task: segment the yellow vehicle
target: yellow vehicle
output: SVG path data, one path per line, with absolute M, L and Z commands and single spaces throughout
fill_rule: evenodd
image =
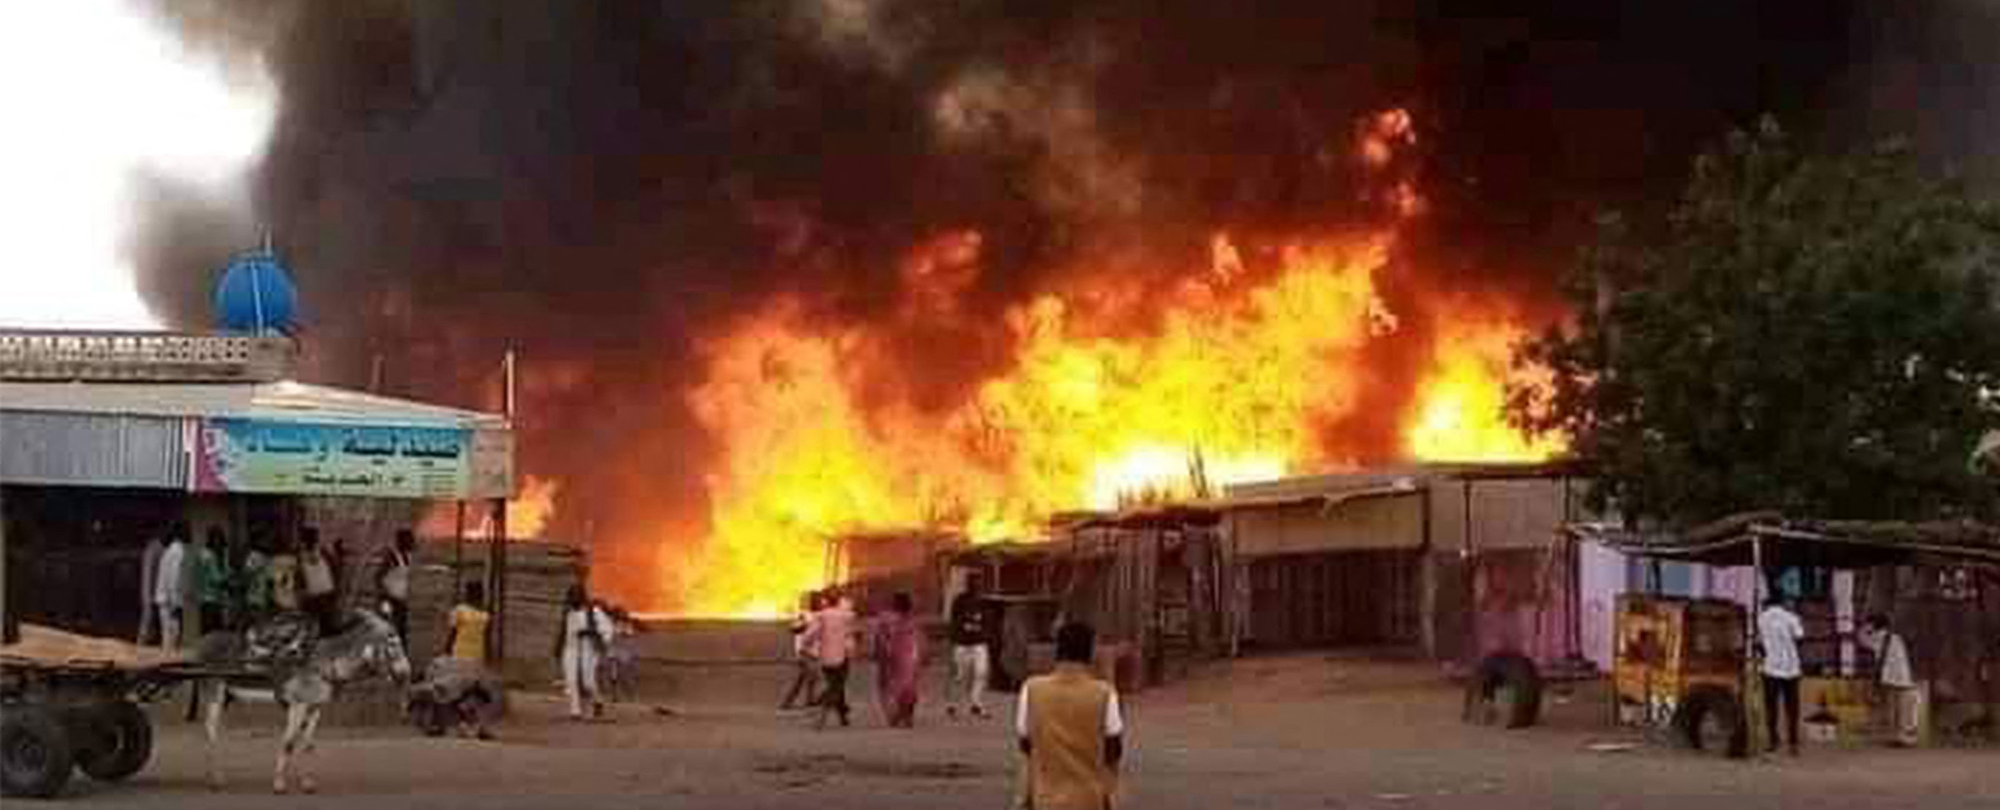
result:
M 1744 690 L 1746 619 L 1742 606 L 1722 600 L 1627 594 L 1618 598 L 1615 622 L 1615 656 L 1612 675 L 1615 711 L 1620 724 L 1669 728 L 1693 749 L 1718 751 L 1735 758 L 1748 755 L 1749 737 Z

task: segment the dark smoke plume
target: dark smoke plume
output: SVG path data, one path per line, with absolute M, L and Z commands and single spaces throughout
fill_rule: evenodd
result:
M 256 224 L 272 228 L 299 274 L 318 378 L 359 385 L 380 354 L 392 392 L 451 401 L 490 390 L 499 353 L 518 345 L 527 375 L 525 467 L 563 479 L 566 531 L 586 516 L 610 538 L 662 501 L 699 516 L 706 448 L 677 394 L 693 381 L 690 341 L 776 291 L 808 292 L 826 319 L 873 318 L 898 304 L 898 261 L 915 243 L 955 228 L 979 228 L 986 248 L 974 300 L 993 313 L 1100 255 L 1133 256 L 1130 272 L 1167 274 L 1205 266 L 1208 234 L 1223 227 L 1248 238 L 1365 225 L 1385 215 L 1346 153 L 1362 115 L 1401 105 L 1416 113 L 1421 145 L 1412 166 L 1431 208 L 1400 250 L 1391 307 L 1416 314 L 1426 296 L 1505 297 L 1535 306 L 1599 207 L 1651 205 L 1671 191 L 1697 147 L 1767 111 L 1833 144 L 1882 130 L 1936 130 L 1940 150 L 1964 150 L 1993 128 L 1991 50 L 1958 49 L 1958 72 L 1912 58 L 1944 18 L 1966 20 L 1972 3 L 1873 4 L 1850 0 L 1761 3 L 1535 3 L 1507 15 L 1442 0 L 1225 4 L 1204 0 L 731 0 L 727 2 L 549 2 L 545 0 L 158 0 L 194 43 L 266 64 L 282 95 L 282 112 L 253 194 Z M 158 185 L 137 240 L 149 301 L 184 326 L 199 326 L 216 253 L 243 229 L 217 208 Z M 1000 331 L 971 318 L 908 341 L 912 401 L 942 409 L 1009 356 Z M 1339 431 L 1354 454 L 1375 460 L 1395 452 L 1394 422 L 1426 344 L 1419 316 L 1403 340 L 1381 342 L 1368 415 Z M 1925 105 L 1941 87 L 1982 120 Z M 650 565 L 647 547 L 600 552 Z M 1968 75 L 1989 92 L 1983 99 L 1958 95 Z

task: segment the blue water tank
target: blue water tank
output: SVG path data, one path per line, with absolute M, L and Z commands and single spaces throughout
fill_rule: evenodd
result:
M 233 259 L 225 269 L 215 294 L 215 302 L 220 328 L 226 331 L 255 334 L 292 333 L 297 322 L 297 291 L 286 268 L 272 249 L 266 247 L 241 254 Z

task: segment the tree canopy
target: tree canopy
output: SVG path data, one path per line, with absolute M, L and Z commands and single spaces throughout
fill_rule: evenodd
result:
M 2000 486 L 1968 463 L 1983 434 L 2000 426 L 2000 210 L 1956 180 L 1929 172 L 1896 142 L 1836 158 L 1805 154 L 1768 121 L 1755 132 L 1738 132 L 1698 159 L 1684 193 L 1659 221 L 1644 223 L 1607 215 L 1564 287 L 1575 316 L 1522 347 L 1516 362 L 1545 371 L 1545 383 L 1510 390 L 1509 417 L 1522 428 L 1567 435 L 1576 458 L 1594 472 L 1594 500 L 1630 518 L 1683 525 L 1749 509 L 1775 509 L 1806 517 L 1885 520 L 1993 517 Z

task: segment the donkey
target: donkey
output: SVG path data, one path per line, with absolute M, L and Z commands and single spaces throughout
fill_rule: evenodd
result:
M 275 766 L 273 790 L 280 795 L 293 789 L 295 765 L 297 789 L 311 794 L 318 786 L 303 762 L 315 749 L 315 736 L 324 706 L 336 698 L 341 686 L 386 675 L 399 684 L 408 683 L 412 669 L 401 640 L 389 622 L 371 611 L 355 610 L 349 627 L 339 634 L 319 638 L 298 658 L 272 660 L 268 669 L 247 675 L 205 679 L 198 684 L 198 696 L 204 700 L 208 777 L 211 788 L 220 790 L 224 781 L 217 759 L 216 747 L 222 732 L 225 709 L 232 700 L 281 705 L 286 711 L 286 724 Z M 249 648 L 243 637 L 238 636 L 223 641 L 238 652 Z

